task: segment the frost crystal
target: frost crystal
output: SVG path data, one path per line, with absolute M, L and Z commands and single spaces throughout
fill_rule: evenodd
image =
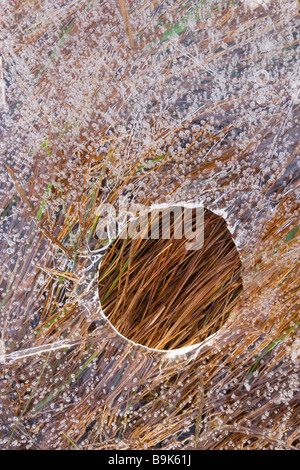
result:
M 0 448 L 5 449 L 299 449 L 300 437 L 296 424 L 299 395 L 299 263 L 299 120 L 299 3 L 295 0 L 199 1 L 176 0 L 145 2 L 132 0 L 114 1 L 0 0 L 2 16 L 0 32 L 0 246 Z M 233 274 L 209 304 L 212 309 L 225 297 L 228 285 L 234 285 L 237 301 L 222 325 L 211 332 L 209 310 L 204 318 L 205 340 L 188 349 L 168 350 L 149 349 L 127 339 L 107 319 L 101 306 L 111 293 L 117 297 L 115 309 L 124 311 L 122 322 L 126 323 L 125 296 L 134 264 L 124 261 L 127 251 L 110 260 L 107 273 L 115 272 L 114 284 L 99 299 L 100 267 L 117 232 L 126 224 L 126 214 L 111 213 L 108 221 L 100 211 L 105 203 L 118 208 L 124 197 L 132 204 L 201 204 L 225 221 L 242 263 L 242 290 Z M 156 261 L 147 302 L 151 305 L 151 293 L 159 282 L 164 260 L 168 260 L 168 246 Z M 194 309 L 192 286 L 196 283 L 190 266 L 186 298 L 190 311 Z M 223 267 L 207 256 L 206 265 L 224 275 L 230 273 L 232 266 Z M 222 247 L 222 239 L 217 229 L 210 232 L 214 247 Z M 162 290 L 171 283 L 177 264 L 172 262 Z M 205 269 L 200 280 L 205 287 L 207 273 Z M 177 307 L 186 312 L 185 298 Z M 186 326 L 195 335 L 194 323 Z M 138 275 L 149 273 L 141 268 Z

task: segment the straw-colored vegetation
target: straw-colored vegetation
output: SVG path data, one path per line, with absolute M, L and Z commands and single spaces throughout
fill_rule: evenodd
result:
M 202 250 L 187 251 L 186 246 L 187 238 L 175 239 L 175 228 L 182 225 L 181 215 L 171 222 L 170 239 L 158 239 L 151 238 L 151 231 L 157 231 L 162 222 L 161 214 L 153 210 L 151 215 L 157 226 L 150 219 L 145 230 L 148 240 L 142 239 L 146 234 L 142 233 L 139 239 L 118 239 L 102 260 L 99 278 L 99 295 L 104 313 L 119 332 L 129 339 L 146 346 L 158 349 L 174 349 L 199 343 L 223 326 L 236 305 L 238 295 L 242 287 L 240 272 L 240 259 L 224 220 L 209 211 L 205 211 L 204 242 Z
M 299 252 L 299 86 L 297 71 L 299 56 L 299 11 L 295 1 L 262 2 L 252 9 L 243 2 L 168 1 L 112 2 L 34 0 L 30 1 L 5 2 L 0 22 L 1 50 L 6 103 L 1 109 L 1 171 L 0 358 L 0 446 L 4 449 L 299 449 Z M 97 210 L 101 202 L 116 204 L 124 194 L 146 206 L 163 202 L 203 202 L 207 210 L 207 223 L 216 237 L 206 239 L 203 253 L 187 253 L 178 239 L 169 249 L 167 240 L 113 242 L 107 251 L 108 240 L 97 240 L 96 232 L 101 219 Z M 103 316 L 99 299 L 107 316 L 126 337 L 167 351 L 149 350 L 120 336 Z M 154 320 L 156 330 L 138 328 L 138 317 L 143 322 Z M 191 351 L 179 353 L 172 348 L 201 342 Z M 222 212 L 232 233 L 213 213 Z M 179 322 L 176 332 L 171 331 L 174 319 Z M 121 249 L 115 261 L 113 250 Z

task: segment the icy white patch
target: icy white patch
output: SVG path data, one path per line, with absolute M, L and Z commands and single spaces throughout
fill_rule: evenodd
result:
M 4 104 L 6 103 L 5 92 L 5 84 L 3 72 L 3 66 L 2 57 L 0 57 L 0 104 Z
M 250 387 L 251 388 L 248 382 L 245 382 L 244 385 L 247 391 L 250 391 Z
M 5 346 L 3 340 L 0 340 L 0 364 L 9 364 L 15 361 L 31 356 L 39 355 L 48 352 L 52 351 L 71 347 L 78 344 L 78 342 L 71 342 L 68 340 L 62 340 L 51 343 L 17 351 L 7 354 L 5 354 Z
M 5 346 L 3 339 L 0 339 L 0 364 L 3 363 L 5 363 L 5 355 L 6 351 Z
M 291 357 L 292 361 L 296 364 L 299 364 L 300 362 L 300 338 L 296 338 L 292 345 L 291 352 Z
M 244 3 L 249 6 L 253 10 L 259 7 L 259 6 L 268 7 L 269 3 L 270 5 L 270 0 L 244 0 Z

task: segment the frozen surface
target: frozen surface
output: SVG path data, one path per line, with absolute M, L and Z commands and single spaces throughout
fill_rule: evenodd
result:
M 0 203 L 1 207 L 0 320 L 0 448 L 19 449 L 212 448 L 299 448 L 299 308 L 299 18 L 297 1 L 156 1 L 126 2 L 128 21 L 119 1 L 41 1 L 24 2 L 1 0 L 0 150 L 1 162 Z M 241 301 L 229 324 L 192 351 L 153 352 L 125 340 L 113 329 L 102 314 L 97 289 L 98 267 L 107 245 L 94 236 L 99 222 L 97 208 L 101 202 L 115 203 L 126 194 L 132 200 L 148 205 L 179 202 L 202 204 L 225 217 L 242 259 L 244 290 Z

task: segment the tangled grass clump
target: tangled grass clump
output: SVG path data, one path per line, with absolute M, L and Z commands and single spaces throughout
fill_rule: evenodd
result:
M 0 448 L 5 449 L 252 449 L 300 449 L 299 413 L 299 228 L 299 12 L 296 0 L 264 2 L 180 0 L 136 2 L 132 0 L 93 2 L 89 0 L 11 0 L 3 3 L 0 33 L 2 64 L 1 77 L 0 148 L 1 161 L 0 190 L 0 297 Z M 203 204 L 206 209 L 207 236 L 202 252 L 186 252 L 181 240 L 116 240 L 111 244 L 96 237 L 101 203 L 117 204 L 125 196 L 150 208 L 156 204 Z
M 151 348 L 162 349 L 174 349 L 199 343 L 220 329 L 234 310 L 242 285 L 240 273 L 241 266 L 239 256 L 223 218 L 206 209 L 204 220 L 204 244 L 201 250 L 188 251 L 186 247 L 187 238 L 175 239 L 176 226 L 182 222 L 173 219 L 171 225 L 171 235 L 169 239 L 153 238 L 126 239 L 118 238 L 108 250 L 101 264 L 99 278 L 99 296 L 104 313 L 117 330 L 128 339 Z M 150 233 L 150 220 L 147 229 Z M 154 211 L 150 214 L 155 218 Z

